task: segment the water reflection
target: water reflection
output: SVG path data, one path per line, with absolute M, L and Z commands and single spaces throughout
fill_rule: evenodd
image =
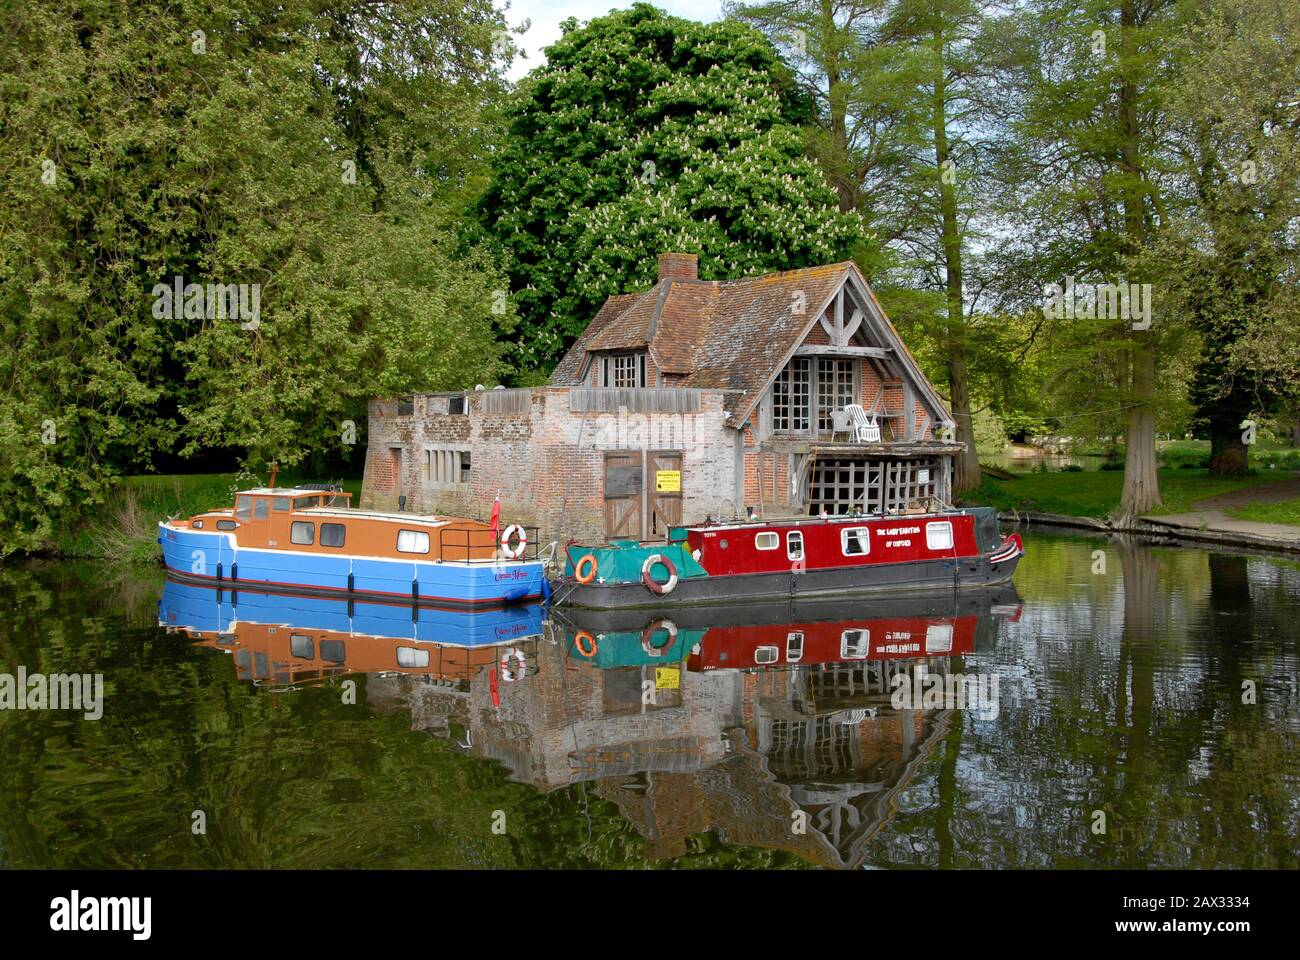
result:
M 1013 588 L 956 596 L 878 600 L 870 604 L 794 603 L 688 611 L 646 622 L 644 613 L 559 613 L 544 624 L 538 607 L 474 614 L 422 611 L 414 622 L 408 607 L 295 598 L 241 591 L 236 608 L 229 594 L 168 581 L 160 605 L 160 623 L 204 646 L 232 654 L 238 678 L 280 689 L 366 672 L 369 701 L 377 710 L 409 709 L 415 726 L 446 737 L 459 724 L 458 748 L 503 763 L 514 779 L 546 792 L 589 781 L 645 839 L 650 859 L 681 856 L 691 835 L 715 831 L 725 842 L 783 850 L 816 864 L 843 868 L 863 865 L 866 842 L 889 821 L 897 795 L 950 730 L 953 711 L 948 704 L 895 706 L 900 674 L 945 678 L 960 670 L 963 657 L 995 642 L 998 620 L 1018 620 L 1022 603 Z
M 821 605 L 673 613 L 671 621 L 601 614 L 547 618 L 535 606 L 478 616 L 404 607 L 215 592 L 103 566 L 47 563 L 0 567 L 0 671 L 103 672 L 107 685 L 102 721 L 65 711 L 0 710 L 0 866 L 511 867 L 711 866 L 1300 867 L 1300 565 L 1292 560 L 1153 545 L 1136 540 L 1033 534 L 1014 594 L 871 603 L 847 609 Z M 998 677 L 996 712 L 890 698 L 894 678 L 922 666 L 940 678 Z M 193 810 L 208 812 L 208 836 L 189 833 Z M 496 811 L 507 813 L 508 834 L 491 832 Z M 1108 817 L 1104 835 L 1091 830 L 1097 810 Z

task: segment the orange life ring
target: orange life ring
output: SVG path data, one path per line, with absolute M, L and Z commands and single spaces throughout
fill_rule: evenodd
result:
M 593 553 L 588 553 L 579 559 L 574 569 L 575 578 L 579 584 L 589 584 L 595 579 L 598 568 L 598 562 Z M 590 572 L 584 575 L 583 567 L 590 562 Z
M 652 554 L 646 558 L 642 568 L 642 580 L 645 585 L 652 593 L 662 596 L 671 593 L 678 583 L 678 573 L 670 558 L 660 554 Z M 651 574 L 652 569 L 657 565 L 662 565 L 669 573 L 668 579 L 662 584 L 654 580 Z
M 670 649 L 677 639 L 678 629 L 672 620 L 662 618 L 648 624 L 643 630 L 641 636 L 641 641 L 643 648 L 648 655 L 655 657 L 660 656 Z M 665 630 L 668 635 L 668 641 L 659 646 L 655 646 L 651 641 L 655 633 L 661 629 Z
M 582 656 L 590 659 L 596 655 L 597 651 L 597 643 L 595 637 L 590 633 L 584 630 L 579 630 L 575 636 L 575 644 L 577 652 Z M 589 642 L 589 649 L 584 648 L 583 641 L 585 640 Z

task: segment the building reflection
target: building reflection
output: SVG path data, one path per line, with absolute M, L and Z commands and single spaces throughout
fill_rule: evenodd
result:
M 784 849 L 816 864 L 842 868 L 862 866 L 867 842 L 890 818 L 903 791 L 959 717 L 950 709 L 895 708 L 891 703 L 894 676 L 921 666 L 938 675 L 961 670 L 964 655 L 993 645 L 999 618 L 1018 618 L 1021 603 L 1012 589 L 968 598 L 874 602 L 869 609 L 806 605 L 707 611 L 700 622 L 651 623 L 637 630 L 635 614 L 555 616 L 536 652 L 536 669 L 520 681 L 492 687 L 491 668 L 469 682 L 467 750 L 503 763 L 515 778 L 545 792 L 588 781 L 630 821 L 646 840 L 651 859 L 682 856 L 692 835 L 715 831 L 728 843 Z M 385 681 L 403 688 L 414 715 L 439 713 L 428 705 L 446 694 L 401 677 Z
M 904 790 L 961 718 L 958 710 L 892 705 L 895 676 L 919 667 L 943 676 L 963 672 L 964 656 L 993 646 L 999 619 L 1018 619 L 1021 601 L 1012 588 L 957 598 L 895 599 L 851 606 L 801 603 L 677 613 L 676 619 L 645 622 L 645 613 L 563 613 L 544 621 L 537 607 L 471 614 L 393 606 L 281 597 L 244 591 L 238 595 L 169 582 L 159 605 L 159 623 L 232 658 L 238 677 L 280 691 L 365 673 L 365 703 L 374 710 L 410 713 L 412 727 L 448 739 L 456 749 L 503 763 L 513 778 L 544 792 L 588 782 L 641 832 L 651 860 L 683 855 L 691 837 L 715 831 L 727 843 L 782 849 L 813 863 L 841 868 L 862 866 L 870 839 L 892 818 Z

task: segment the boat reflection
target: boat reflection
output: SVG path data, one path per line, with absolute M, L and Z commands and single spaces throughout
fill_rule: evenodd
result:
M 412 727 L 448 739 L 453 749 L 501 762 L 513 778 L 546 793 L 584 782 L 617 807 L 645 840 L 648 859 L 682 856 L 692 837 L 712 832 L 728 843 L 774 848 L 829 867 L 862 866 L 870 840 L 892 817 L 902 793 L 945 738 L 966 723 L 959 708 L 893 700 L 895 678 L 918 668 L 946 677 L 962 674 L 966 658 L 994 646 L 1000 620 L 1018 620 L 1021 600 L 1012 587 L 948 597 L 765 605 L 677 611 L 675 619 L 644 622 L 645 612 L 564 611 L 544 621 L 540 606 L 460 613 L 378 604 L 360 604 L 240 591 L 237 605 L 214 589 L 169 582 L 159 606 L 159 621 L 204 645 L 232 653 L 239 676 L 258 684 L 291 687 L 352 673 L 366 673 L 366 703 L 372 710 L 410 714 Z
M 589 780 L 645 837 L 650 859 L 681 856 L 692 836 L 714 831 L 726 842 L 782 849 L 812 862 L 839 868 L 860 866 L 867 858 L 867 844 L 893 814 L 900 794 L 962 716 L 957 709 L 892 706 L 893 677 L 918 667 L 946 676 L 962 669 L 963 656 L 992 647 L 1000 619 L 1018 619 L 1022 607 L 1013 587 L 959 597 L 899 599 L 867 604 L 791 604 L 679 612 L 678 620 L 637 624 L 634 613 L 569 612 L 554 619 L 554 643 L 539 646 L 539 673 L 503 691 L 500 704 L 492 704 L 471 684 L 472 749 L 504 763 L 517 778 L 545 791 Z
M 421 607 L 413 614 L 411 606 L 282 595 L 245 589 L 235 592 L 167 580 L 159 605 L 159 624 L 172 632 L 182 632 L 198 644 L 232 655 L 239 679 L 279 689 L 294 688 L 352 674 L 405 675 L 448 681 L 466 681 L 483 667 L 497 663 L 504 646 L 515 645 L 521 654 L 544 631 L 540 604 L 470 612 Z M 518 658 L 509 661 L 518 670 Z

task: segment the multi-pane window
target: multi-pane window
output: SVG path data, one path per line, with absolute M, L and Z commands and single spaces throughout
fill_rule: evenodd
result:
M 811 362 L 809 358 L 796 358 L 791 360 L 776 377 L 773 385 L 772 430 L 778 433 L 805 433 L 809 431 Z
M 819 358 L 818 363 L 817 388 L 818 392 L 818 427 L 820 431 L 831 431 L 833 427 L 832 412 L 836 410 L 842 410 L 848 405 L 856 402 L 854 387 L 854 361 L 850 359 L 837 359 Z
M 426 448 L 424 452 L 424 461 L 422 467 L 422 477 L 424 484 L 463 484 L 469 482 L 470 460 L 470 451 L 438 448 Z
M 601 357 L 601 378 L 600 386 L 614 388 L 642 388 L 647 386 L 647 361 L 645 352 L 621 353 Z

